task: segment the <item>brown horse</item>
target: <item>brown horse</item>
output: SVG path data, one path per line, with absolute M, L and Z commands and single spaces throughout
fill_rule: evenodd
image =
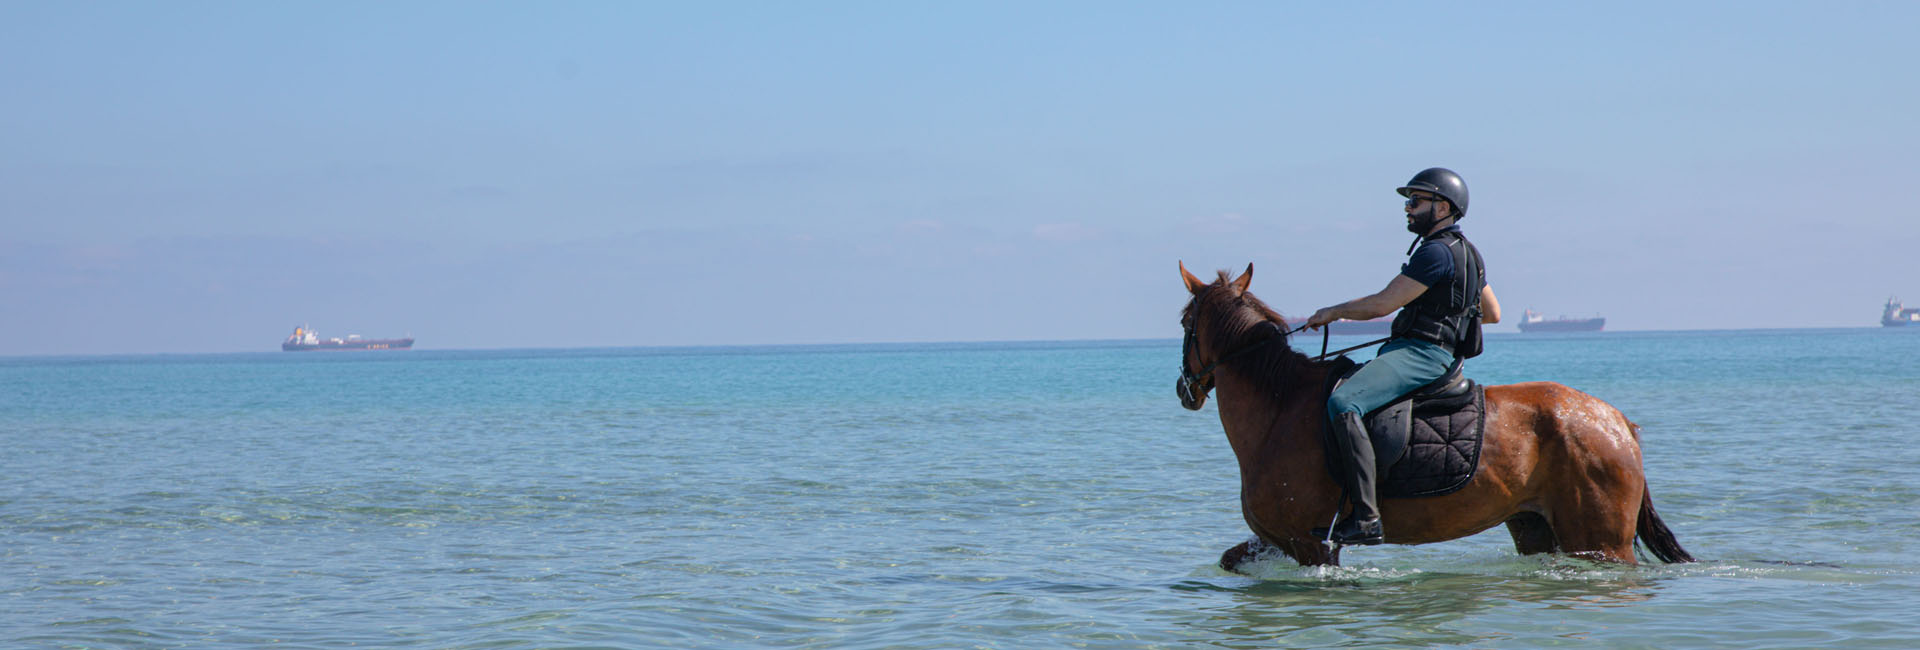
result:
M 1504 523 L 1521 554 L 1558 553 L 1633 565 L 1636 534 L 1653 556 L 1667 563 L 1693 561 L 1655 512 L 1643 470 L 1637 426 L 1606 402 L 1554 382 L 1487 386 L 1483 451 L 1474 478 L 1459 491 L 1441 496 L 1382 500 L 1380 507 L 1387 543 L 1422 544 L 1467 537 Z M 1180 272 L 1192 296 L 1181 316 L 1187 339 L 1179 394 L 1184 407 L 1198 411 L 1210 391 L 1217 390 L 1220 419 L 1240 466 L 1242 515 L 1256 537 L 1223 553 L 1220 564 L 1229 571 L 1267 550 L 1278 550 L 1303 565 L 1338 565 L 1338 553 L 1309 532 L 1332 522 L 1342 491 L 1328 472 L 1322 434 L 1326 422 L 1325 387 L 1330 363 L 1311 359 L 1287 345 L 1285 321 L 1248 291 L 1253 267 L 1234 280 L 1223 270 L 1211 285 L 1196 278 L 1181 265 Z

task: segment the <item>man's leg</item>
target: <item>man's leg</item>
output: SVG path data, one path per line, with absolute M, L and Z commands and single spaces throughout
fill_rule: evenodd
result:
M 1328 399 L 1328 411 L 1336 449 L 1328 451 L 1337 454 L 1346 476 L 1340 478 L 1353 503 L 1352 513 L 1337 524 L 1332 532 L 1333 542 L 1345 545 L 1371 545 L 1383 542 L 1383 528 L 1377 511 L 1375 455 L 1361 416 L 1439 377 L 1447 368 L 1452 359 L 1442 348 L 1422 342 L 1397 340 L 1382 347 L 1381 352 L 1339 387 Z

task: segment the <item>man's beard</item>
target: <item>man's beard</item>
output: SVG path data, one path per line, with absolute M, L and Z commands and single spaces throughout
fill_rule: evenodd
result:
M 1424 211 L 1409 214 L 1410 219 L 1406 229 L 1416 235 L 1426 235 L 1439 220 L 1436 215 L 1436 204 L 1432 201 L 1426 201 Z

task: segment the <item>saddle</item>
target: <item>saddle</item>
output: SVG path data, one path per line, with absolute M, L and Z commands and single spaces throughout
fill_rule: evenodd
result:
M 1484 432 L 1485 388 L 1465 377 L 1458 360 L 1438 379 L 1362 417 L 1375 452 L 1378 496 L 1385 497 L 1441 496 L 1460 490 L 1473 478 L 1478 466 Z M 1362 366 L 1343 356 L 1337 359 L 1326 388 L 1328 394 Z M 1334 448 L 1330 423 L 1322 432 L 1329 449 Z M 1339 467 L 1329 453 L 1329 471 L 1338 477 Z

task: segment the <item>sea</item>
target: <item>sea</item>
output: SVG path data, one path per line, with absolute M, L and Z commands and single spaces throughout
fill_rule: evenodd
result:
M 1180 340 L 467 351 L 441 350 L 0 358 L 0 648 L 1899 648 L 1920 648 L 1920 330 L 1858 329 L 1492 334 L 1467 373 L 1484 384 L 1554 380 L 1609 401 L 1642 426 L 1646 470 L 1658 509 L 1697 564 L 1616 566 L 1561 556 L 1517 556 L 1503 528 L 1436 545 L 1347 548 L 1342 567 L 1301 568 L 1282 558 L 1234 575 L 1215 566 L 1222 551 L 1250 537 L 1237 506 L 1238 470 L 1213 406 L 1189 413 L 1174 396 Z M 1317 354 L 1320 339 L 1293 342 Z

